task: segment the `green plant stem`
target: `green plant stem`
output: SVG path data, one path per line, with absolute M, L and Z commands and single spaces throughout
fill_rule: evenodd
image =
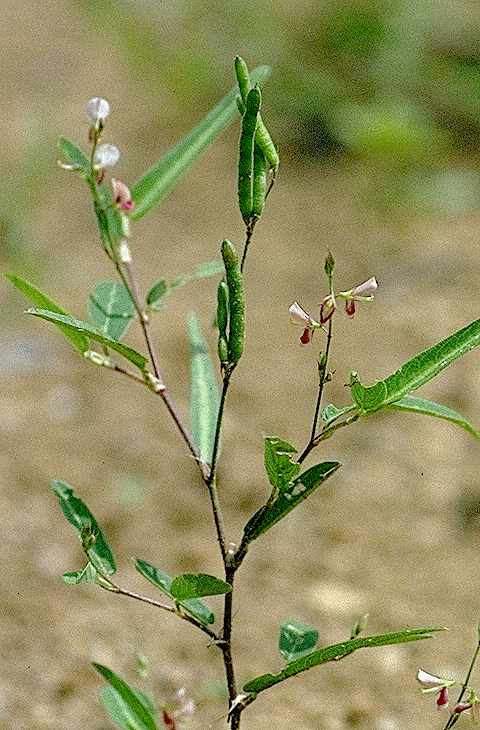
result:
M 480 652 L 480 640 L 479 640 L 476 647 L 469 666 L 467 673 L 460 692 L 458 696 L 455 704 L 458 705 L 462 700 L 469 683 L 470 679 L 478 657 Z M 454 726 L 457 723 L 461 716 L 461 714 L 455 714 L 450 716 L 450 717 L 443 729 L 444 730 L 448 730 Z
M 252 219 L 248 224 L 246 228 L 246 237 L 242 256 L 240 269 L 243 274 L 247 255 L 249 247 L 253 234 L 256 222 L 256 219 Z
M 310 452 L 316 445 L 316 433 L 325 383 L 327 382 L 328 368 L 328 364 L 332 339 L 333 327 L 333 317 L 329 317 L 325 353 L 323 358 L 319 363 L 319 381 L 318 390 L 311 431 L 310 439 L 297 460 L 299 464 L 304 461 Z

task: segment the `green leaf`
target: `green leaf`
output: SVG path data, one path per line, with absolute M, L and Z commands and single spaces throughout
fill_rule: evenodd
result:
M 192 273 L 178 276 L 169 283 L 164 279 L 160 279 L 152 286 L 147 295 L 146 300 L 147 305 L 153 310 L 158 311 L 163 307 L 163 299 L 170 294 L 173 290 L 195 281 L 213 276 L 224 272 L 223 262 L 219 260 L 213 260 L 199 265 L 196 268 Z
M 257 538 L 268 530 L 310 495 L 323 483 L 342 465 L 337 462 L 325 462 L 312 467 L 301 474 L 295 479 L 289 489 L 272 496 L 269 501 L 252 516 L 245 526 L 244 531 L 244 538 L 248 543 Z
M 220 398 L 217 384 L 213 367 L 206 343 L 203 337 L 198 319 L 195 314 L 191 314 L 188 320 L 188 331 L 190 343 L 191 359 L 191 400 L 190 407 L 192 436 L 198 448 L 201 463 L 210 463 L 214 443 Z
M 281 625 L 279 639 L 279 650 L 286 662 L 290 662 L 310 652 L 316 646 L 319 636 L 319 632 L 315 629 L 307 625 L 294 620 L 288 620 Z
M 58 141 L 58 147 L 68 163 L 74 165 L 85 175 L 90 175 L 91 169 L 90 161 L 83 151 L 71 141 L 64 137 L 60 137 Z
M 129 687 L 129 685 L 111 670 L 105 666 L 94 662 L 93 666 L 106 680 L 109 684 L 118 694 L 123 704 L 124 721 L 127 727 L 131 726 L 132 730 L 157 730 L 157 726 L 152 712 L 139 697 L 136 691 Z
M 353 403 L 347 406 L 339 409 L 333 404 L 327 404 L 323 410 L 321 416 L 323 422 L 325 426 L 327 426 L 341 417 L 346 414 L 356 409 L 356 407 Z
M 90 295 L 88 305 L 88 314 L 93 325 L 104 335 L 118 341 L 125 333 L 135 314 L 135 308 L 127 290 L 121 282 L 110 280 L 105 280 L 97 283 L 94 290 Z
M 91 562 L 88 562 L 82 570 L 78 571 L 71 572 L 67 572 L 63 574 L 62 578 L 67 585 L 77 585 L 81 583 L 95 583 L 97 578 L 97 572 L 95 568 Z
M 388 408 L 415 413 L 418 413 L 435 417 L 449 421 L 459 426 L 478 438 L 480 438 L 480 432 L 464 417 L 456 411 L 450 408 L 432 401 L 408 395 L 400 400 L 389 405 Z
M 341 643 L 322 648 L 290 663 L 280 672 L 273 674 L 266 674 L 259 676 L 248 682 L 242 687 L 245 692 L 257 694 L 287 679 L 311 668 L 332 661 L 337 661 L 359 649 L 403 643 L 431 638 L 434 632 L 445 630 L 444 627 L 434 626 L 430 627 L 410 629 L 373 636 L 355 638 Z
M 115 561 L 111 550 L 103 533 L 93 515 L 83 501 L 75 495 L 74 490 L 67 484 L 59 480 L 53 480 L 51 486 L 59 501 L 62 510 L 66 518 L 77 530 L 82 541 L 85 529 L 90 531 L 94 538 L 89 545 L 87 552 L 88 556 L 95 567 L 99 567 L 102 572 L 107 575 L 113 575 L 116 570 Z
M 167 283 L 165 279 L 161 279 L 152 286 L 147 295 L 146 300 L 147 305 L 154 309 L 160 309 L 162 300 L 168 292 L 168 287 Z
M 275 437 L 266 437 L 264 443 L 264 458 L 265 466 L 270 483 L 275 488 L 284 491 L 290 488 L 292 484 L 292 480 L 298 475 L 301 469 L 301 465 L 291 460 L 297 452 L 296 448 L 287 442 Z
M 96 341 L 117 352 L 135 365 L 144 373 L 147 365 L 147 358 L 133 349 L 101 333 L 89 323 L 75 319 L 69 315 L 62 315 L 51 311 L 40 309 L 28 309 L 27 313 L 51 322 L 55 324 L 61 324 L 70 331 L 79 333 L 86 336 Z
M 138 220 L 164 199 L 172 190 L 194 162 L 234 119 L 238 113 L 236 103 L 237 90 L 236 86 L 205 116 L 203 120 L 182 139 L 134 185 L 132 192 L 135 207 L 131 216 L 134 220 Z M 265 65 L 255 69 L 251 74 L 252 84 L 260 83 L 268 78 L 271 69 Z
M 135 559 L 135 566 L 138 572 L 163 593 L 173 600 L 175 600 L 170 590 L 173 580 L 169 575 L 161 571 L 145 561 L 140 559 Z M 214 624 L 215 618 L 213 613 L 204 602 L 197 599 L 191 599 L 184 601 L 180 601 L 181 606 L 190 614 L 199 620 L 202 624 Z
M 199 598 L 204 596 L 219 595 L 231 592 L 232 588 L 228 583 L 214 576 L 202 573 L 196 574 L 183 574 L 175 578 L 172 583 L 170 589 L 173 598 L 177 601 L 183 601 L 194 598 Z
M 46 309 L 59 314 L 70 316 L 65 310 L 47 295 L 30 282 L 12 273 L 5 273 L 4 276 L 9 281 L 29 300 L 39 308 Z M 83 354 L 89 349 L 89 342 L 87 337 L 60 325 L 57 326 L 69 340 L 75 348 Z
M 359 409 L 360 416 L 371 413 L 387 405 L 394 403 L 426 383 L 457 359 L 480 344 L 480 319 L 473 322 L 405 363 L 394 373 L 384 380 L 378 382 L 372 386 L 366 387 L 361 384 L 356 373 L 351 373 L 351 388 L 353 398 Z
M 144 728 L 144 724 L 138 725 L 132 725 L 131 711 L 129 707 L 125 702 L 119 692 L 111 686 L 104 686 L 100 692 L 100 699 L 112 721 L 123 730 L 131 730 L 132 728 Z M 136 688 L 131 687 L 131 690 L 147 711 L 154 717 L 156 713 L 156 708 L 151 698 Z

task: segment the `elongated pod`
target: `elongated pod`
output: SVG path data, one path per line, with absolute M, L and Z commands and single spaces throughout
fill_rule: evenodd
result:
M 243 220 L 247 225 L 250 221 L 252 216 L 253 200 L 253 173 L 254 141 L 257 124 L 257 118 L 261 103 L 261 95 L 259 87 L 257 85 L 248 93 L 245 112 L 242 119 L 242 126 L 239 147 L 238 180 L 238 197 L 240 210 Z
M 226 282 L 228 289 L 229 313 L 228 359 L 230 365 L 236 365 L 243 353 L 245 336 L 245 293 L 244 288 L 243 275 L 240 269 L 240 262 L 235 248 L 229 240 L 222 241 L 222 257 L 224 262 L 226 274 Z
M 217 315 L 216 319 L 220 337 L 227 338 L 228 314 L 228 288 L 226 282 L 222 280 L 219 284 L 217 290 Z
M 259 145 L 255 144 L 254 149 L 253 191 L 252 194 L 252 214 L 255 219 L 259 219 L 262 214 L 265 202 L 265 198 L 267 189 L 267 163 L 264 155 Z

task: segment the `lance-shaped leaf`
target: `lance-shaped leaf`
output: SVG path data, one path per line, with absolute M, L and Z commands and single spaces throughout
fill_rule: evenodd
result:
M 298 476 L 287 490 L 273 494 L 270 500 L 252 516 L 245 526 L 244 531 L 244 540 L 249 543 L 268 530 L 314 492 L 318 487 L 334 474 L 341 464 L 337 462 L 324 462 L 310 468 Z
M 132 724 L 132 714 L 130 706 L 126 703 L 119 692 L 109 685 L 102 688 L 100 692 L 100 699 L 112 721 L 123 730 L 130 730 L 139 728 L 143 729 L 145 727 L 144 723 L 137 725 Z M 130 687 L 131 690 L 147 711 L 149 711 L 154 718 L 156 711 L 155 705 L 150 697 L 136 688 Z
M 152 286 L 147 295 L 146 302 L 149 307 L 154 310 L 161 310 L 164 298 L 174 290 L 187 284 L 201 279 L 208 278 L 220 273 L 224 274 L 224 266 L 222 261 L 218 260 L 212 260 L 199 265 L 196 268 L 192 273 L 178 276 L 169 283 L 164 279 L 160 279 Z
M 12 273 L 5 273 L 4 276 L 9 281 L 33 304 L 40 308 L 44 309 L 64 315 L 70 316 L 65 310 L 47 295 L 30 282 Z M 73 331 L 59 324 L 58 328 L 78 351 L 82 353 L 86 352 L 89 348 L 89 342 L 87 337 L 75 331 Z
M 236 102 L 237 88 L 235 87 L 207 114 L 205 118 L 182 139 L 132 187 L 132 196 L 135 203 L 135 208 L 131 216 L 134 220 L 138 220 L 164 199 L 176 185 L 178 181 L 207 148 L 235 118 L 237 114 L 237 106 Z M 255 69 L 251 74 L 252 84 L 260 83 L 267 79 L 270 73 L 270 67 L 262 66 Z
M 118 341 L 125 333 L 135 315 L 134 305 L 126 288 L 121 282 L 110 280 L 105 280 L 97 283 L 94 290 L 89 296 L 88 307 L 89 318 L 96 329 L 104 335 Z
M 190 343 L 191 359 L 191 400 L 190 404 L 191 420 L 191 427 L 193 438 L 198 448 L 201 462 L 210 463 L 214 443 L 220 398 L 214 370 L 205 340 L 204 340 L 197 316 L 193 313 L 188 320 L 188 331 Z
M 135 567 L 140 574 L 144 577 L 164 594 L 173 600 L 175 600 L 171 590 L 171 586 L 173 581 L 172 577 L 145 561 L 140 559 L 135 559 Z M 190 614 L 199 620 L 202 624 L 211 624 L 215 622 L 215 617 L 213 613 L 203 601 L 196 599 L 189 599 L 191 600 L 179 601 L 180 605 Z
M 93 564 L 89 561 L 83 569 L 79 571 L 65 572 L 62 576 L 64 582 L 68 585 L 77 585 L 81 583 L 95 583 L 97 579 L 97 572 Z
M 201 573 L 196 574 L 183 574 L 176 577 L 171 584 L 170 589 L 172 595 L 175 600 L 179 602 L 194 598 L 199 598 L 204 596 L 219 595 L 231 592 L 232 588 L 228 583 L 212 575 Z
M 113 339 L 102 334 L 94 327 L 86 322 L 75 319 L 69 315 L 62 315 L 51 311 L 40 309 L 28 309 L 27 313 L 55 324 L 61 324 L 70 331 L 79 333 L 86 336 L 91 339 L 100 343 L 117 352 L 131 362 L 143 372 L 146 368 L 147 364 L 147 358 L 133 349 Z
M 125 714 L 126 727 L 132 730 L 157 730 L 157 726 L 151 709 L 128 684 L 111 670 L 105 666 L 94 662 L 93 666 L 103 677 L 118 694 L 123 703 L 123 710 Z
M 85 175 L 90 175 L 91 169 L 90 161 L 83 151 L 69 139 L 61 136 L 58 141 L 58 148 L 68 163 L 74 166 Z
M 361 384 L 356 373 L 351 373 L 351 385 L 352 395 L 361 415 L 373 412 L 387 405 L 394 403 L 423 385 L 460 357 L 480 344 L 480 320 L 476 320 L 447 338 L 421 353 L 402 365 L 395 373 L 371 386 L 366 387 Z
M 480 438 L 480 432 L 475 428 L 471 422 L 455 410 L 430 400 L 429 400 L 408 395 L 400 400 L 389 405 L 388 408 L 395 409 L 402 411 L 427 415 L 446 420 L 461 427 L 477 438 Z
M 289 620 L 281 624 L 279 638 L 279 650 L 286 662 L 290 662 L 310 652 L 316 646 L 319 636 L 318 630 L 300 622 L 293 620 Z
M 113 575 L 116 570 L 115 561 L 110 547 L 104 535 L 95 518 L 85 503 L 75 495 L 73 488 L 61 480 L 53 480 L 51 486 L 59 501 L 62 510 L 66 518 L 76 529 L 85 547 L 84 534 L 88 530 L 92 538 L 89 542 L 87 552 L 90 559 L 94 566 L 99 568 L 101 572 L 107 575 Z
M 276 437 L 266 437 L 264 441 L 264 458 L 265 468 L 270 482 L 273 487 L 281 491 L 287 490 L 291 485 L 293 480 L 299 473 L 302 466 L 293 460 L 294 455 L 297 453 L 297 449 L 289 443 Z
M 311 668 L 328 662 L 340 660 L 358 649 L 392 645 L 431 638 L 434 632 L 445 630 L 444 627 L 433 626 L 410 629 L 378 635 L 357 638 L 319 649 L 291 662 L 280 672 L 261 675 L 248 682 L 243 686 L 243 690 L 250 693 L 257 694 L 287 679 Z

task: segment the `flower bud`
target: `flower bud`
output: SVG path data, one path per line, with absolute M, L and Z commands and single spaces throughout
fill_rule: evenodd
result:
M 112 179 L 112 185 L 114 200 L 118 208 L 124 211 L 129 212 L 134 209 L 134 202 L 133 202 L 130 190 L 126 184 L 121 181 L 116 179 Z
M 88 119 L 96 126 L 99 122 L 103 123 L 110 113 L 110 107 L 109 103 L 106 99 L 99 97 L 93 97 L 88 102 L 86 106 L 86 111 Z
M 442 687 L 440 691 L 436 701 L 438 711 L 439 710 L 448 707 L 449 702 L 448 693 L 448 688 L 446 687 Z
M 98 169 L 114 166 L 118 161 L 120 157 L 120 152 L 118 148 L 111 144 L 106 143 L 99 145 L 95 151 L 94 158 L 94 166 Z

